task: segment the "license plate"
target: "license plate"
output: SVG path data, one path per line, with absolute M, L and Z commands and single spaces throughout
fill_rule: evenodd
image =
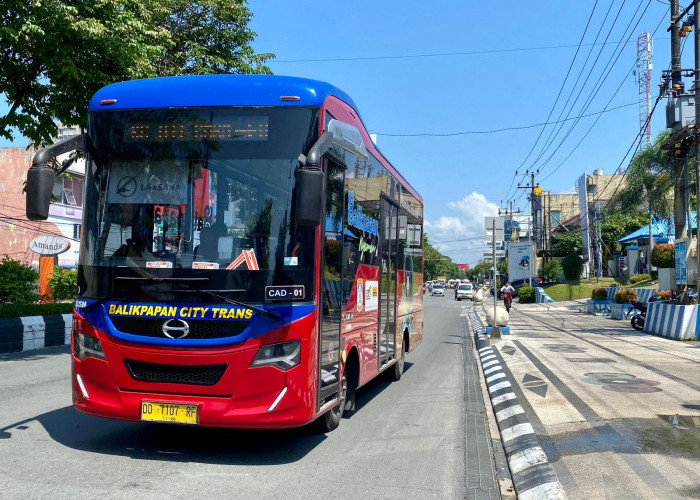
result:
M 198 405 L 179 404 L 143 401 L 141 407 L 141 421 L 166 422 L 198 425 Z

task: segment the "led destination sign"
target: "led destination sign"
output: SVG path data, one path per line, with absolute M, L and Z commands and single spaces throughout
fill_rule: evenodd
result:
M 133 123 L 126 127 L 125 142 L 160 141 L 179 141 L 206 140 L 232 142 L 237 141 L 267 141 L 269 132 L 269 121 L 267 116 L 232 116 L 214 123 L 178 122 L 149 122 Z

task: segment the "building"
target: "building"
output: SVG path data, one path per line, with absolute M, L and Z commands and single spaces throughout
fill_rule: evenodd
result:
M 25 214 L 25 196 L 23 192 L 28 170 L 37 151 L 32 148 L 10 147 L 0 149 L 0 257 L 5 255 L 29 265 L 38 266 L 39 255 L 29 249 L 30 242 L 38 236 L 51 235 L 62 236 L 72 244 L 68 251 L 58 256 L 58 264 L 65 267 L 75 267 L 78 261 L 80 236 L 82 220 L 85 168 L 85 160 L 77 160 L 71 165 L 63 176 L 57 178 L 53 190 L 54 201 L 50 204 L 49 217 L 46 221 L 29 221 Z M 79 129 L 59 126 L 59 138 L 79 134 Z M 59 163 L 66 160 L 69 155 L 63 155 L 58 158 Z

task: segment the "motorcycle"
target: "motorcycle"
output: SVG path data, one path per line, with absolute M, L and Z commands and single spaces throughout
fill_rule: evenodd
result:
M 635 330 L 639 331 L 643 331 L 647 312 L 648 308 L 646 304 L 642 302 L 634 301 L 633 300 L 632 304 L 635 309 L 640 312 L 632 316 L 631 321 L 631 325 Z
M 512 302 L 512 294 L 510 293 L 504 293 L 503 295 L 504 305 L 506 309 L 506 310 L 509 314 L 511 308 Z

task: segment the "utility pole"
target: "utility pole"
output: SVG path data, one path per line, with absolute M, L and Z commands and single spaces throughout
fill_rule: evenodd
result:
M 530 270 L 529 282 L 532 286 L 533 268 L 537 266 L 537 247 L 536 226 L 537 222 L 536 217 L 536 188 L 540 187 L 535 185 L 535 172 L 531 172 L 531 181 L 529 186 L 522 186 L 518 185 L 518 189 L 530 189 L 531 191 L 530 195 L 531 207 L 531 222 L 530 229 L 528 232 L 529 240 L 531 244 L 532 255 L 529 268 Z
M 686 201 L 688 189 L 688 180 L 687 161 L 683 158 L 673 158 L 674 182 L 674 202 L 675 230 L 676 238 L 682 238 L 687 237 L 684 218 L 687 211 Z M 679 0 L 671 0 L 671 89 L 682 89 L 681 50 L 681 39 L 680 34 L 681 28 L 679 20 Z M 649 252 L 651 252 L 652 243 L 651 242 Z M 687 157 L 687 148 L 684 154 Z
M 534 247 L 538 246 L 537 245 L 536 230 L 536 219 L 535 198 L 535 194 L 534 171 L 531 175 L 531 182 L 530 186 L 531 190 L 531 202 L 532 224 L 532 231 L 533 235 Z
M 671 73 L 671 88 L 677 88 L 676 85 L 681 85 L 681 52 L 680 27 L 678 22 L 679 12 L 679 0 L 671 0 Z
M 694 126 L 696 133 L 698 129 L 697 119 L 700 115 L 700 30 L 697 24 L 700 11 L 700 0 L 694 0 L 695 27 L 694 32 L 694 53 L 695 63 L 694 67 L 695 79 L 694 83 L 695 97 L 695 116 L 696 118 Z M 696 138 L 695 143 L 696 157 L 695 161 L 697 184 L 700 189 L 700 146 Z M 697 258 L 700 262 L 700 231 L 696 230 L 697 238 Z M 696 212 L 696 224 L 700 227 L 700 203 L 697 203 Z M 700 290 L 700 276 L 696 276 L 697 284 L 696 290 Z M 700 264 L 697 268 L 700 269 Z

